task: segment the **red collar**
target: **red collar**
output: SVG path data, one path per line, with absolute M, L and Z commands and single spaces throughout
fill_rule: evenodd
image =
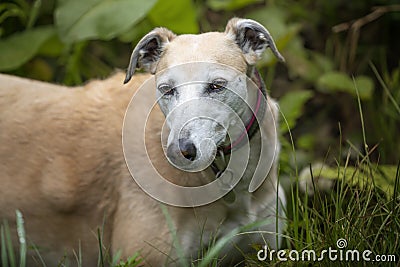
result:
M 247 133 L 249 141 L 259 130 L 259 126 L 258 121 L 264 116 L 266 108 L 266 102 L 262 97 L 267 97 L 265 85 L 258 71 L 254 69 L 255 82 L 258 88 L 256 105 L 253 113 L 251 118 L 246 124 L 245 128 L 238 138 L 229 144 L 219 147 L 216 157 L 213 162 L 210 166 L 217 178 L 225 171 L 227 164 L 225 157 L 231 153 L 233 149 L 237 149 L 243 146 L 248 140 L 244 138 Z
M 224 146 L 220 148 L 224 155 L 230 154 L 233 149 L 239 148 L 243 146 L 246 141 L 244 137 L 247 133 L 249 141 L 255 134 L 259 129 L 257 118 L 263 118 L 265 111 L 265 100 L 261 99 L 266 96 L 266 90 L 265 85 L 258 71 L 254 67 L 254 76 L 256 80 L 255 82 L 258 88 L 256 105 L 253 113 L 251 118 L 246 124 L 245 128 L 238 138 L 229 144 Z

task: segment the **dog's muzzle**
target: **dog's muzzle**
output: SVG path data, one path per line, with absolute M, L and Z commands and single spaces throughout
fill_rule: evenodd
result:
M 196 146 L 190 139 L 186 138 L 179 138 L 177 142 L 172 142 L 167 148 L 166 155 L 170 163 L 177 168 L 182 170 L 191 172 L 195 172 L 203 170 L 208 167 L 212 163 L 215 158 L 216 152 L 216 146 L 211 139 L 204 139 L 200 144 Z
M 191 161 L 194 161 L 196 158 L 197 153 L 197 149 L 192 141 L 185 139 L 179 139 L 179 149 L 183 156 L 187 159 Z
M 196 158 L 197 154 L 197 149 L 193 142 L 185 138 L 180 138 L 178 143 L 173 143 L 167 147 L 167 157 L 171 160 L 174 165 L 180 166 L 183 164 L 189 164 L 189 162 L 193 162 Z

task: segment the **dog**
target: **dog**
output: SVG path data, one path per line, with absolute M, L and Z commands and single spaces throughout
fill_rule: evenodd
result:
M 277 137 L 278 104 L 267 95 L 261 79 L 254 66 L 268 46 L 279 60 L 283 60 L 266 28 L 254 20 L 234 18 L 228 22 L 225 32 L 212 32 L 195 35 L 177 35 L 164 28 L 156 28 L 141 39 L 133 51 L 126 75 L 119 72 L 107 79 L 92 81 L 85 85 L 72 88 L 0 74 L 0 218 L 7 220 L 13 234 L 14 245 L 18 245 L 16 231 L 15 210 L 20 210 L 24 217 L 27 242 L 35 245 L 37 251 L 28 250 L 28 267 L 39 263 L 38 252 L 48 266 L 55 266 L 62 259 L 73 265 L 77 263 L 76 254 L 82 253 L 82 266 L 97 266 L 99 250 L 98 229 L 104 250 L 125 259 L 139 251 L 145 266 L 174 266 L 196 260 L 208 246 L 226 236 L 232 237 L 219 253 L 220 265 L 229 265 L 240 260 L 244 253 L 257 253 L 252 246 L 268 244 L 270 248 L 279 248 L 285 220 L 285 197 L 277 176 L 277 161 L 280 149 Z M 172 184 L 200 188 L 201 194 L 188 199 L 180 196 L 181 189 L 171 192 L 156 183 L 147 188 L 141 182 L 152 181 L 155 172 L 146 167 L 150 159 L 159 174 Z M 241 178 L 226 189 L 217 186 L 215 199 L 209 199 L 202 187 L 220 178 L 229 176 Z M 145 113 L 150 102 L 155 103 L 150 114 Z M 135 73 L 139 67 L 151 73 Z M 237 234 L 245 229 L 254 233 Z M 246 225 L 262 222 L 247 229 Z M 242 173 L 238 173 L 240 166 L 245 166 Z M 142 89 L 145 83 L 150 90 Z M 145 126 L 137 126 L 144 120 Z

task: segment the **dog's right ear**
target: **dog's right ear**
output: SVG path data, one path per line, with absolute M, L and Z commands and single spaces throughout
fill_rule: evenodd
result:
M 154 75 L 158 61 L 164 49 L 165 44 L 173 40 L 177 36 L 172 32 L 165 28 L 156 28 L 142 38 L 132 52 L 124 83 L 129 82 L 136 70 L 136 68 L 144 68 L 148 71 Z
M 266 48 L 270 48 L 275 56 L 281 61 L 285 61 L 283 56 L 279 52 L 276 46 L 272 37 L 266 28 L 262 25 L 254 20 L 248 19 L 233 18 L 228 21 L 225 32 L 230 38 L 232 38 L 241 49 L 248 64 L 253 65 L 260 59 L 261 55 L 265 50 Z

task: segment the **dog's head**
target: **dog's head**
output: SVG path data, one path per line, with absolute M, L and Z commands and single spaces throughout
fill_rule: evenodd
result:
M 156 28 L 140 40 L 132 54 L 126 77 L 125 84 L 129 81 L 137 68 L 143 68 L 155 75 L 156 87 L 159 105 L 166 118 L 167 125 L 170 130 L 167 143 L 167 158 L 174 166 L 189 171 L 198 171 L 207 167 L 214 160 L 217 148 L 224 143 L 230 128 L 237 126 L 239 117 L 244 122 L 251 112 L 247 104 L 251 105 L 255 94 L 248 90 L 246 75 L 261 56 L 265 49 L 269 47 L 278 59 L 283 60 L 275 45 L 273 40 L 268 31 L 260 24 L 252 20 L 234 18 L 229 21 L 224 32 L 212 32 L 195 35 L 177 35 L 164 28 Z

